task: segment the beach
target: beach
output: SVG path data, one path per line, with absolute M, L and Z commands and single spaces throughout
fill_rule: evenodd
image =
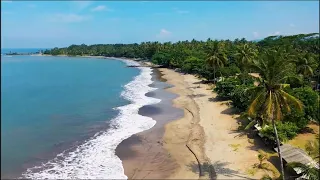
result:
M 172 101 L 172 106 L 183 111 L 183 115 L 176 119 L 168 117 L 169 113 L 159 112 L 159 117 L 157 118 L 150 116 L 158 122 L 154 127 L 148 130 L 137 134 L 123 141 L 118 147 L 116 151 L 122 161 L 125 171 L 126 176 L 130 179 L 150 179 L 154 178 L 183 179 L 244 179 L 259 178 L 267 172 L 259 172 L 249 175 L 248 172 L 254 164 L 259 162 L 257 157 L 258 153 L 257 149 L 266 149 L 258 141 L 254 144 L 250 142 L 249 138 L 238 130 L 239 125 L 235 111 L 227 105 L 227 102 L 217 100 L 216 95 L 212 90 L 212 86 L 205 84 L 201 84 L 199 79 L 192 75 L 185 75 L 166 68 L 159 68 L 162 77 L 171 87 L 164 90 L 177 95 Z
M 246 135 L 241 136 L 242 131 L 238 131 L 238 117 L 233 108 L 229 107 L 227 102 L 218 100 L 212 89 L 212 85 L 202 84 L 201 80 L 193 75 L 180 73 L 170 69 L 144 67 L 153 65 L 149 63 L 138 62 L 125 58 L 108 58 L 126 62 L 127 66 L 132 64 L 141 70 L 140 74 L 125 86 L 122 96 L 128 99 L 132 103 L 118 108 L 120 112 L 119 116 L 112 121 L 117 128 L 108 130 L 90 139 L 83 144 L 78 146 L 76 150 L 66 153 L 62 156 L 69 159 L 69 165 L 59 169 L 58 174 L 52 174 L 48 165 L 42 166 L 47 170 L 31 172 L 25 175 L 29 177 L 39 178 L 44 177 L 71 177 L 66 172 L 74 173 L 74 176 L 80 177 L 78 172 L 74 172 L 76 166 L 75 162 L 81 162 L 86 169 L 82 172 L 81 177 L 104 177 L 136 179 L 230 179 L 259 178 L 266 173 L 258 172 L 250 176 L 247 171 L 251 169 L 254 164 L 259 162 L 257 157 L 259 148 L 265 148 L 258 144 L 252 144 Z M 113 141 L 113 131 L 120 135 L 117 141 Z M 110 152 L 106 158 L 102 158 L 109 147 Z M 100 168 L 99 164 L 109 164 L 107 168 Z M 97 147 L 100 156 L 99 161 L 96 151 Z M 60 162 L 53 162 L 57 164 L 64 163 L 65 159 Z M 89 171 L 93 174 L 84 174 Z M 106 163 L 112 159 L 112 163 Z M 78 155 L 74 157 L 76 151 Z M 30 167 L 35 166 L 30 163 Z

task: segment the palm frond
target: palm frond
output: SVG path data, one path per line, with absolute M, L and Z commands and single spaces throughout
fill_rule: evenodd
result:
M 258 96 L 255 96 L 257 97 L 253 100 L 248 109 L 248 114 L 251 116 L 255 116 L 257 112 L 257 111 L 262 105 L 264 103 L 264 99 L 266 94 L 265 92 L 260 92 Z
M 283 90 L 280 90 L 281 95 L 284 97 L 287 102 L 292 104 L 294 106 L 300 111 L 304 110 L 303 109 L 303 103 L 299 100 L 293 96 L 289 94 Z
M 269 91 L 266 103 L 266 113 L 268 117 L 272 116 L 273 115 L 272 110 L 273 104 L 272 93 L 273 92 Z
M 253 120 L 247 125 L 246 126 L 244 129 L 244 130 L 248 130 L 249 129 L 257 123 L 255 122 L 257 121 Z

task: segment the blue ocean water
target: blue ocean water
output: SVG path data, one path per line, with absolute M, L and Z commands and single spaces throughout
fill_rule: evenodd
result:
M 116 141 L 118 136 L 112 133 L 108 124 L 109 120 L 123 120 L 122 124 L 126 124 L 130 118 L 117 118 L 119 113 L 126 114 L 127 105 L 134 101 L 125 97 L 130 94 L 130 90 L 136 87 L 139 83 L 129 85 L 135 77 L 144 73 L 139 82 L 145 82 L 140 84 L 141 92 L 144 93 L 151 90 L 146 88 L 151 78 L 151 70 L 147 69 L 126 68 L 123 61 L 90 58 L 60 57 L 26 56 L 13 56 L 11 57 L 1 57 L 1 165 L 1 176 L 4 177 L 16 174 L 33 165 L 33 160 L 49 161 L 60 152 L 55 147 L 62 144 L 62 148 L 68 148 L 76 141 L 83 141 L 92 137 L 97 131 L 107 132 L 112 135 L 115 139 L 99 136 L 94 141 L 100 138 L 101 142 Z M 94 174 L 89 164 L 82 165 L 83 173 L 74 166 L 69 167 L 69 172 L 61 171 L 59 176 L 54 176 L 52 172 L 46 171 L 40 172 L 37 176 L 33 176 L 38 171 L 28 170 L 28 177 L 50 177 L 54 179 L 58 177 L 68 178 L 73 172 L 73 177 L 89 177 L 93 178 L 103 170 Z M 109 152 L 91 152 L 97 149 L 93 140 L 81 146 L 74 157 L 66 153 L 59 159 L 64 163 L 66 158 L 71 162 L 70 158 L 79 164 L 83 161 L 88 161 L 95 155 L 106 153 L 106 160 Z M 130 104 L 137 108 L 144 104 Z M 131 136 L 131 131 L 127 130 L 128 134 L 124 137 Z M 126 107 L 122 109 L 114 109 L 120 106 Z M 136 120 L 136 125 L 143 126 Z M 99 161 L 94 162 L 100 167 Z M 90 174 L 86 174 L 86 167 Z M 135 125 L 129 125 L 134 129 Z M 84 173 L 88 176 L 80 176 Z M 76 156 L 81 153 L 81 157 Z M 50 167 L 42 167 L 45 169 Z

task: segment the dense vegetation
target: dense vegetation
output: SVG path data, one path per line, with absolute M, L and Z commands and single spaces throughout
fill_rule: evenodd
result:
M 219 96 L 229 99 L 233 101 L 233 105 L 243 112 L 247 109 L 254 96 L 252 92 L 247 92 L 246 89 L 254 87 L 254 82 L 264 81 L 266 77 L 263 79 L 248 75 L 249 72 L 258 73 L 257 69 L 254 69 L 252 65 L 257 64 L 259 59 L 263 64 L 269 59 L 275 57 L 284 63 L 278 63 L 285 72 L 279 71 L 283 77 L 288 77 L 285 79 L 278 78 L 285 83 L 290 85 L 284 89 L 286 92 L 300 100 L 304 104 L 303 112 L 298 112 L 293 106 L 290 112 L 283 112 L 283 121 L 278 123 L 280 134 L 284 134 L 284 136 L 280 136 L 281 140 L 291 139 L 312 120 L 319 122 L 320 118 L 319 111 L 319 94 L 314 90 L 317 83 L 319 83 L 319 72 L 320 68 L 319 57 L 319 33 L 314 33 L 310 34 L 301 34 L 290 36 L 271 36 L 257 42 L 249 41 L 245 39 L 225 40 L 220 41 L 208 39 L 205 41 L 181 41 L 174 43 L 144 42 L 140 44 L 100 44 L 88 46 L 84 44 L 80 45 L 74 45 L 64 48 L 55 48 L 44 52 L 44 54 L 59 55 L 68 55 L 72 56 L 79 55 L 137 58 L 151 61 L 169 68 L 179 68 L 183 72 L 195 74 L 210 81 L 217 81 L 219 77 L 224 77 L 222 81 L 217 82 L 215 89 Z M 279 128 L 283 125 L 288 128 Z M 286 131 L 291 131 L 288 136 Z M 277 73 L 269 71 L 270 74 Z M 264 68 L 273 68 L 272 66 L 268 67 Z
M 311 34 L 301 34 L 289 36 L 271 36 L 257 42 L 249 41 L 245 39 L 225 40 L 220 41 L 208 39 L 205 41 L 181 41 L 174 43 L 144 42 L 140 44 L 120 44 L 74 45 L 64 48 L 55 48 L 44 52 L 44 54 L 59 55 L 83 55 L 136 58 L 149 61 L 170 68 L 179 68 L 182 72 L 194 74 L 216 84 L 215 89 L 219 97 L 231 100 L 234 106 L 243 112 L 247 113 L 253 121 L 263 124 L 273 124 L 263 129 L 262 133 L 271 138 L 283 141 L 294 138 L 297 134 L 305 128 L 310 121 L 320 122 L 319 98 L 319 91 L 317 91 L 317 84 L 320 84 L 319 79 L 320 73 L 319 50 L 319 33 L 313 33 Z

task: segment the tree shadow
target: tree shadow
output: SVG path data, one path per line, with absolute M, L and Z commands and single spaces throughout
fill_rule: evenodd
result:
M 188 97 L 193 98 L 203 97 L 207 95 L 203 94 L 196 94 L 194 95 L 188 95 Z
M 220 102 L 228 100 L 227 98 L 217 96 L 215 97 L 211 97 L 207 99 L 211 102 Z
M 239 177 L 243 179 L 251 179 L 242 174 L 238 171 L 225 167 L 231 163 L 225 162 L 216 161 L 216 162 L 212 164 L 210 163 L 203 163 L 201 166 L 202 171 L 200 175 L 199 169 L 199 165 L 196 163 L 191 163 L 188 165 L 187 166 L 192 172 L 199 173 L 200 176 L 205 176 L 203 175 L 208 174 L 210 179 L 217 179 L 217 174 L 221 174 L 227 177 L 235 177 L 233 176 Z
M 215 82 L 211 80 L 202 80 L 200 81 L 195 82 L 192 84 L 209 84 Z
M 313 129 L 309 127 L 307 127 L 303 128 L 300 132 L 300 134 L 306 134 L 311 133 L 312 134 L 316 134 L 316 133 Z
M 229 107 L 229 108 L 222 111 L 221 114 L 231 115 L 235 115 L 240 113 L 240 112 L 237 108 L 233 107 Z

